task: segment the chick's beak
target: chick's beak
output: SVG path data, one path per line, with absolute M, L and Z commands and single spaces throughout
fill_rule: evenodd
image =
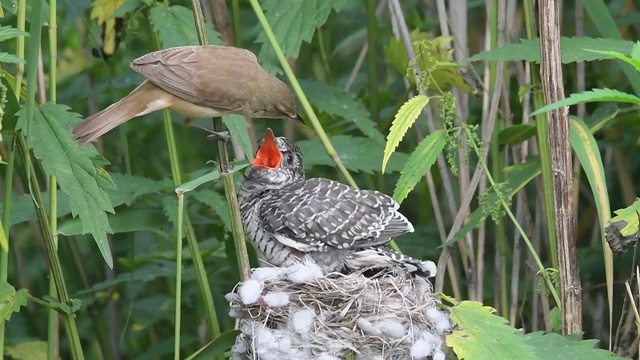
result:
M 255 159 L 252 164 L 253 166 L 268 169 L 276 169 L 280 168 L 282 161 L 282 154 L 278 148 L 272 130 L 269 128 L 267 131 L 264 142 L 258 151 Z

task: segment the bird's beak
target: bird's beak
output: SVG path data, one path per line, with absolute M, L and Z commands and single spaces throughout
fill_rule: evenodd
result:
M 272 130 L 268 127 L 264 142 L 258 151 L 255 159 L 252 164 L 255 167 L 259 167 L 269 169 L 278 169 L 281 165 L 282 159 L 282 155 L 280 151 L 277 146 Z
M 305 122 L 303 118 L 302 118 L 300 114 L 296 113 L 296 117 L 294 119 L 298 121 L 303 124 L 305 124 Z

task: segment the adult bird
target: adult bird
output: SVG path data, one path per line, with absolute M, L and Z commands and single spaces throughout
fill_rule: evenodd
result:
M 239 203 L 245 232 L 265 262 L 275 266 L 288 266 L 306 258 L 314 262 L 326 273 L 338 271 L 343 272 L 372 268 L 391 268 L 394 272 L 398 272 L 427 277 L 435 276 L 436 266 L 432 261 L 421 261 L 392 251 L 387 245 L 393 237 L 415 231 L 412 225 L 398 210 L 400 205 L 390 197 L 380 192 L 371 190 L 358 190 L 341 183 L 323 178 L 305 179 L 301 150 L 295 143 L 283 137 L 275 138 L 272 131 L 268 128 L 266 136 L 261 142 L 254 161 L 247 171 L 238 188 Z
M 125 97 L 103 110 L 87 118 L 73 129 L 73 135 L 80 145 L 93 141 L 119 125 L 133 118 L 164 109 L 172 110 L 192 119 L 221 116 L 227 114 L 237 114 L 252 118 L 289 118 L 302 121 L 296 111 L 295 97 L 285 83 L 265 71 L 258 63 L 255 55 L 250 50 L 227 46 L 207 45 L 209 46 L 186 46 L 170 48 L 146 54 L 134 60 L 130 65 L 133 70 L 144 76 L 146 80 Z

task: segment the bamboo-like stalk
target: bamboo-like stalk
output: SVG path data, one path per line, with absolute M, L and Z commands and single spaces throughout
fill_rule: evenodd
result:
M 7 160 L 6 171 L 4 179 L 3 205 L 2 220 L 2 227 L 6 235 L 7 245 L 6 252 L 4 248 L 0 247 L 0 281 L 6 282 L 8 279 L 8 252 L 11 244 L 10 239 L 10 221 L 12 192 L 15 160 L 15 151 L 14 146 L 15 142 L 15 138 L 13 138 L 7 147 Z M 0 324 L 0 354 L 4 354 L 4 349 L 5 327 L 6 321 L 2 321 Z
M 368 22 L 367 27 L 368 53 L 367 52 L 368 62 L 369 101 L 369 110 L 372 120 L 379 125 L 378 87 L 377 58 L 377 38 L 378 22 L 376 14 L 376 0 L 366 0 Z
M 178 219 L 176 241 L 176 270 L 175 293 L 175 310 L 174 333 L 174 360 L 180 360 L 180 346 L 181 312 L 182 279 L 182 238 L 184 214 L 184 193 L 178 193 Z
M 49 25 L 48 29 L 49 35 L 49 82 L 48 86 L 49 92 L 48 97 L 51 102 L 57 102 L 56 76 L 57 56 L 57 18 L 56 14 L 57 4 L 57 0 L 50 0 L 49 5 Z M 59 318 L 56 311 L 50 309 L 48 312 L 48 324 L 47 359 L 52 360 L 59 358 Z M 49 221 L 53 237 L 53 241 L 56 251 L 58 247 L 57 224 L 57 180 L 55 175 L 49 176 Z M 57 294 L 53 276 L 49 275 L 49 295 L 55 298 Z

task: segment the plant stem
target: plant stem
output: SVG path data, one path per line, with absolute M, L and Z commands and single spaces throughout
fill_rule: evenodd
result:
M 250 0 L 251 5 L 270 43 L 274 49 L 276 55 L 293 89 L 301 103 L 304 109 L 328 155 L 334 162 L 351 187 L 357 188 L 355 181 L 346 168 L 337 154 L 327 135 L 319 121 L 291 68 L 260 6 L 258 0 Z
M 0 281 L 6 282 L 8 279 L 8 254 L 10 243 L 10 217 L 13 181 L 15 158 L 15 151 L 14 147 L 15 143 L 15 137 L 8 142 L 9 146 L 7 146 L 7 160 L 6 171 L 4 181 L 4 187 L 2 217 L 2 227 L 5 233 L 7 242 L 7 248 L 5 249 L 0 247 Z M 5 327 L 6 321 L 2 321 L 0 324 L 0 358 L 4 353 L 4 349 Z
M 378 22 L 376 14 L 376 0 L 366 0 L 368 23 L 367 29 L 368 49 L 368 69 L 369 91 L 369 110 L 371 115 L 371 119 L 377 124 L 379 124 L 378 90 L 377 61 L 377 34 Z
M 180 193 L 178 196 L 178 218 L 176 244 L 176 266 L 175 299 L 176 299 L 175 306 L 174 337 L 174 360 L 180 360 L 180 340 L 181 318 L 182 270 L 182 238 L 184 214 L 184 194 Z

